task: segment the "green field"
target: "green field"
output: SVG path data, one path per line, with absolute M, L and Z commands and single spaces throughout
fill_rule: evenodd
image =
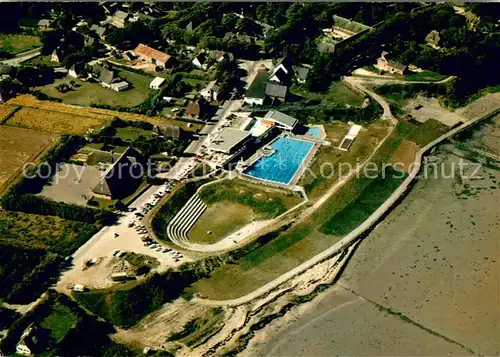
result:
M 301 202 L 301 198 L 296 194 L 290 191 L 267 187 L 239 179 L 222 180 L 214 184 L 204 187 L 200 193 L 200 197 L 208 205 L 207 209 L 189 232 L 189 237 L 193 242 L 209 244 L 216 242 L 246 225 L 255 221 L 270 219 L 279 215 Z
M 50 334 L 54 339 L 57 342 L 61 341 L 71 329 L 75 326 L 79 319 L 77 315 L 71 311 L 68 307 L 58 302 L 53 305 L 50 315 L 45 318 L 40 324 L 41 327 L 50 330 Z
M 131 84 L 131 88 L 125 91 L 117 92 L 109 88 L 102 87 L 99 83 L 91 82 L 83 82 L 79 80 L 75 80 L 80 86 L 72 86 L 72 90 L 62 94 L 55 87 L 64 83 L 70 85 L 71 79 L 69 78 L 57 79 L 51 84 L 37 89 L 49 96 L 61 99 L 66 103 L 75 105 L 88 106 L 92 104 L 101 104 L 113 106 L 117 106 L 132 107 L 140 104 L 148 98 L 150 89 L 149 84 L 152 78 L 151 77 L 124 70 L 118 70 L 118 76 Z
M 147 130 L 137 127 L 133 127 L 127 126 L 129 127 L 117 127 L 116 129 L 116 133 L 115 137 L 119 137 L 126 141 L 130 141 L 131 142 L 137 140 L 141 136 L 147 139 L 149 139 L 153 137 L 152 132 L 151 130 Z
M 291 93 L 310 100 L 317 100 L 321 101 L 321 104 L 332 106 L 340 106 L 342 107 L 346 105 L 355 106 L 360 106 L 364 100 L 364 96 L 354 91 L 341 82 L 334 82 L 327 93 L 316 93 L 308 91 L 304 87 L 300 86 L 293 86 L 289 89 Z
M 25 62 L 24 63 L 24 64 L 37 67 L 42 66 L 52 67 L 53 68 L 62 66 L 60 65 L 62 64 L 55 62 L 51 61 L 51 56 L 49 55 L 40 55 L 38 56 L 33 58 Z
M 17 34 L 0 34 L 0 51 L 4 51 L 13 54 L 24 52 L 37 47 L 41 46 L 40 38 L 38 36 Z
M 404 79 L 408 81 L 439 81 L 443 80 L 448 77 L 431 71 L 423 71 L 421 72 L 413 72 L 404 76 Z

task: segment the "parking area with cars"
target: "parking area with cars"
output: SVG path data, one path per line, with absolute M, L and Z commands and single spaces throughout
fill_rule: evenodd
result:
M 64 273 L 58 285 L 62 289 L 73 284 L 82 284 L 91 289 L 104 288 L 117 283 L 111 279 L 113 267 L 117 259 L 131 253 L 139 254 L 154 258 L 159 262 L 159 266 L 154 268 L 154 271 L 161 272 L 191 260 L 179 252 L 153 239 L 148 233 L 146 227 L 148 214 L 155 205 L 159 203 L 160 199 L 169 193 L 173 188 L 174 183 L 168 182 L 167 184 L 151 186 L 130 205 L 128 212 L 121 216 L 116 225 L 104 228 L 73 254 L 73 267 Z M 93 259 L 99 259 L 99 264 L 90 267 L 85 263 Z

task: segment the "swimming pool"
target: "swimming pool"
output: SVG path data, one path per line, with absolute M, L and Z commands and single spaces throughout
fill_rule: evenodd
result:
M 313 143 L 301 140 L 285 137 L 280 137 L 269 145 L 275 150 L 270 156 L 262 156 L 247 169 L 243 173 L 256 178 L 280 183 L 287 184 L 291 181 L 314 145 Z
M 308 136 L 313 138 L 317 138 L 317 139 L 321 138 L 321 131 L 319 127 L 309 127 L 306 133 L 305 132 L 305 136 Z

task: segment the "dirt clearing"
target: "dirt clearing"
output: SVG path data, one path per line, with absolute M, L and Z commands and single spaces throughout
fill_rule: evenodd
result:
M 416 154 L 420 148 L 416 143 L 404 139 L 394 153 L 390 161 L 394 165 L 396 169 L 400 169 L 407 173 L 409 173 L 411 169 L 411 165 L 414 163 Z

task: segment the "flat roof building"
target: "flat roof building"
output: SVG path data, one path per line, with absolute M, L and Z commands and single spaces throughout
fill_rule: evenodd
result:
M 274 122 L 279 127 L 286 130 L 293 131 L 296 126 L 298 122 L 298 120 L 277 110 L 270 110 L 264 117 L 264 119 L 270 121 Z
M 226 154 L 232 154 L 243 146 L 247 141 L 251 135 L 248 131 L 232 128 L 225 127 L 221 130 L 211 141 L 209 145 L 209 149 L 216 152 L 220 152 Z

